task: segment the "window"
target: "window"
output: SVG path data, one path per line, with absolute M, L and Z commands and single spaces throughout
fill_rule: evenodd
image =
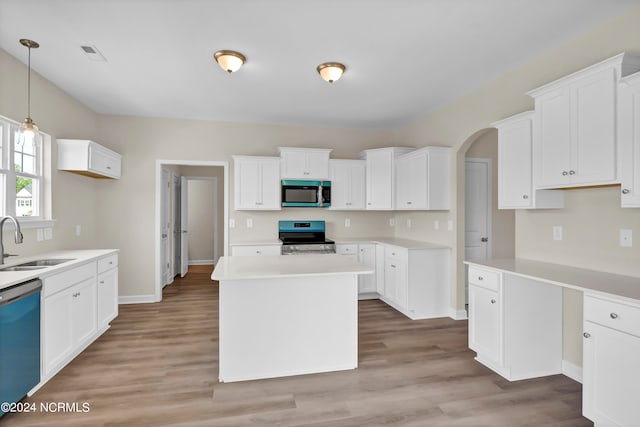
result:
M 43 162 L 43 142 L 50 139 L 47 135 L 41 134 L 34 140 L 20 141 L 18 137 L 19 123 L 0 116 L 0 215 L 13 215 L 21 219 L 21 223 L 30 221 L 46 219 L 46 210 L 44 204 L 44 196 L 45 184 Z

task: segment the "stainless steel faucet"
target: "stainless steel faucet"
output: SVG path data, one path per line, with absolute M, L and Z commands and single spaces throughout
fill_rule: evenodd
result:
M 11 216 L 5 216 L 0 219 L 0 265 L 5 263 L 3 259 L 11 255 L 7 254 L 5 255 L 4 251 L 3 238 L 3 230 L 4 222 L 10 219 L 14 223 L 16 228 L 15 233 L 15 243 L 20 245 L 23 241 L 23 235 L 22 235 L 19 223 L 15 217 Z

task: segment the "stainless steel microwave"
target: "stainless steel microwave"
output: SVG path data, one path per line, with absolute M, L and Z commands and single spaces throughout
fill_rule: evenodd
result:
M 281 198 L 283 207 L 329 207 L 331 204 L 331 181 L 302 180 L 281 180 Z

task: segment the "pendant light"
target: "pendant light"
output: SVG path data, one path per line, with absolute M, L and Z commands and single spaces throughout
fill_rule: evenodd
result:
M 335 62 L 327 62 L 317 66 L 317 70 L 320 75 L 323 79 L 329 83 L 333 83 L 339 79 L 342 75 L 345 72 L 346 68 L 343 64 Z
M 28 116 L 24 120 L 19 129 L 19 142 L 23 143 L 28 140 L 34 141 L 39 131 L 37 126 L 31 117 L 30 110 L 30 98 L 31 64 L 31 49 L 39 48 L 39 44 L 37 42 L 27 39 L 20 39 L 20 44 L 28 48 Z

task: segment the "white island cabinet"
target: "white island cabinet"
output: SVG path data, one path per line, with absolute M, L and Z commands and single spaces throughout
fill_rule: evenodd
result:
M 332 371 L 355 369 L 358 363 L 358 313 L 357 309 L 358 287 L 358 274 L 372 274 L 374 270 L 343 255 L 322 255 L 245 257 L 241 256 L 221 257 L 211 277 L 219 282 L 219 381 L 228 382 Z

